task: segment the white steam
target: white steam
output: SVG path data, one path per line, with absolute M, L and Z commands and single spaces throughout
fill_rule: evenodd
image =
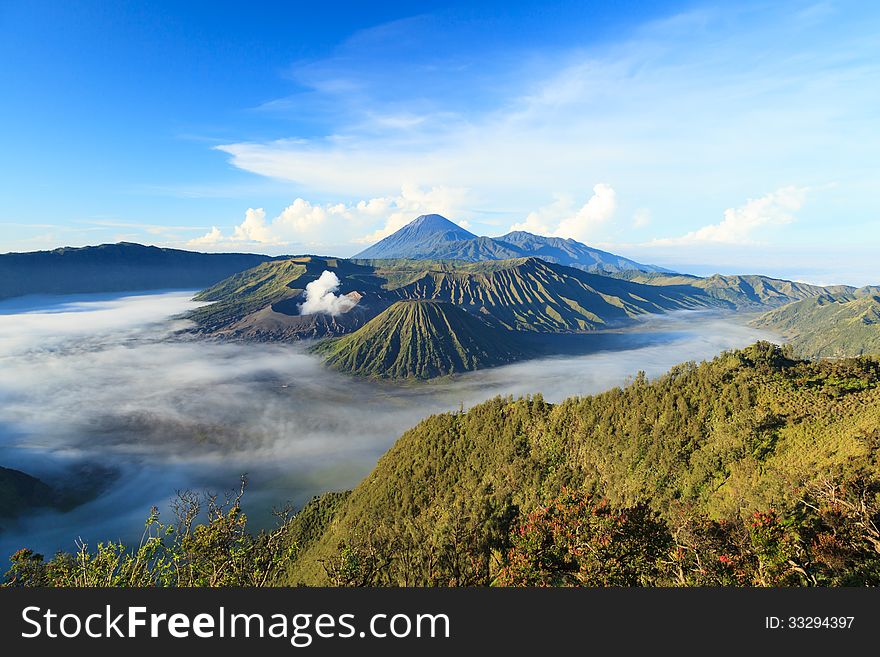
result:
M 335 294 L 340 285 L 340 281 L 335 273 L 325 270 L 318 279 L 307 284 L 305 290 L 306 301 L 299 306 L 302 315 L 309 315 L 321 313 L 328 314 L 335 316 L 346 312 L 355 306 L 356 302 L 346 296 Z

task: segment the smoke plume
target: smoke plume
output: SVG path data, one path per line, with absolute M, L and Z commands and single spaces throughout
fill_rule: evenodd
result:
M 340 285 L 340 281 L 335 273 L 325 270 L 318 279 L 307 284 L 305 291 L 306 301 L 299 306 L 302 315 L 309 315 L 321 313 L 328 314 L 335 316 L 346 312 L 355 306 L 356 302 L 345 296 L 335 294 Z

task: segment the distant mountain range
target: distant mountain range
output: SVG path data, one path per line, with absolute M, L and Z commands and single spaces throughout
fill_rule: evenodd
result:
M 251 341 L 333 339 L 319 349 L 331 367 L 356 374 L 394 378 L 425 378 L 485 367 L 559 349 L 549 337 L 621 326 L 642 315 L 683 309 L 772 310 L 755 323 L 786 334 L 801 356 L 840 356 L 880 352 L 880 298 L 878 288 L 824 287 L 754 275 L 699 277 L 674 273 L 591 248 L 576 241 L 515 232 L 497 238 L 479 237 L 439 215 L 424 215 L 351 259 L 310 256 L 270 256 L 246 254 L 207 254 L 124 243 L 29 253 L 0 255 L 0 298 L 29 294 L 55 294 L 201 287 L 196 300 L 210 302 L 190 314 L 196 334 Z M 307 286 L 326 272 L 334 273 L 340 284 L 333 294 L 346 295 L 344 312 L 301 313 Z
M 202 288 L 213 284 L 233 274 L 253 267 L 272 258 L 265 255 L 229 253 L 210 254 L 122 242 L 81 248 L 66 247 L 48 251 L 0 254 L 0 299 L 32 294 L 65 294 L 181 288 Z
M 0 518 L 11 518 L 28 512 L 35 508 L 54 506 L 57 495 L 48 485 L 38 479 L 18 470 L 0 467 Z
M 825 287 L 757 275 L 723 275 L 717 274 L 707 277 L 700 277 L 682 274 L 647 273 L 632 271 L 613 273 L 614 277 L 634 282 L 671 287 L 687 286 L 702 289 L 709 296 L 716 300 L 726 302 L 739 309 L 760 308 L 768 306 L 777 306 L 827 294 L 852 294 L 856 288 L 842 285 Z
M 72 466 L 68 471 L 55 475 L 55 480 L 49 483 L 19 470 L 4 467 L 0 467 L 0 524 L 7 519 L 26 516 L 38 509 L 53 509 L 61 511 L 68 511 L 95 498 L 116 480 L 118 473 L 111 468 L 101 465 L 88 465 L 80 464 Z M 0 525 L 0 533 L 4 529 Z
M 833 357 L 854 357 L 869 354 L 880 354 L 880 288 L 871 286 L 844 293 L 824 294 L 788 304 L 763 315 L 752 323 L 757 326 L 770 328 L 784 334 L 797 355 L 810 358 Z
M 596 249 L 571 239 L 538 236 L 524 231 L 517 231 L 495 238 L 477 236 L 438 214 L 429 214 L 420 216 L 393 234 L 355 255 L 352 259 L 402 259 L 459 260 L 473 262 L 492 260 L 504 260 L 528 257 L 538 257 L 548 262 L 565 265 L 591 272 L 606 273 L 633 270 L 649 272 L 670 272 L 664 268 L 639 263 L 620 256 Z
M 403 260 L 399 261 L 353 261 L 310 256 L 266 263 L 234 276 L 198 294 L 196 300 L 214 302 L 191 313 L 201 332 L 235 338 L 291 339 L 339 335 L 356 329 L 399 300 L 426 300 L 451 302 L 494 326 L 510 330 L 549 333 L 585 331 L 624 323 L 640 315 L 670 310 L 734 306 L 714 299 L 698 288 L 651 286 L 590 273 L 532 258 L 472 263 Z M 301 315 L 299 309 L 306 287 L 325 271 L 333 272 L 340 280 L 339 294 L 349 294 L 358 300 L 350 311 L 335 316 Z
M 355 374 L 392 378 L 405 377 L 421 378 L 473 369 L 554 351 L 552 337 L 623 325 L 642 315 L 685 309 L 767 310 L 803 299 L 852 292 L 845 286 L 826 288 L 759 276 L 716 276 L 705 278 L 649 272 L 628 272 L 615 277 L 595 274 L 534 258 L 476 262 L 417 260 L 351 260 L 308 256 L 268 262 L 233 276 L 198 294 L 197 300 L 213 302 L 190 313 L 198 333 L 231 339 L 268 341 L 343 337 L 318 348 L 332 367 Z M 306 288 L 326 271 L 334 273 L 341 283 L 336 293 L 350 297 L 353 308 L 338 314 L 300 314 Z M 402 302 L 436 302 L 433 306 L 408 305 Z

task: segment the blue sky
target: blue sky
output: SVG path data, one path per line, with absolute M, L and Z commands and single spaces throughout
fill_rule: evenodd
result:
M 573 238 L 639 259 L 696 273 L 757 272 L 817 282 L 880 283 L 880 230 L 880 5 L 872 2 L 388 3 L 75 3 L 5 0 L 0 15 L 0 253 L 125 240 L 203 250 L 350 255 L 424 211 L 441 212 L 479 234 L 500 235 L 514 227 Z

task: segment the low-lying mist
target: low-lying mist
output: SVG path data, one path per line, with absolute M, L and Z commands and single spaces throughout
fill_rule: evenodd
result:
M 534 360 L 426 384 L 396 385 L 355 379 L 329 371 L 300 344 L 271 345 L 214 342 L 185 337 L 180 314 L 196 306 L 189 291 L 122 296 L 96 295 L 0 301 L 0 466 L 19 469 L 57 487 L 90 490 L 98 496 L 68 512 L 42 511 L 12 520 L 0 519 L 0 560 L 24 545 L 51 555 L 56 549 L 71 549 L 78 536 L 90 543 L 110 539 L 136 540 L 152 504 L 164 509 L 176 490 L 205 488 L 220 492 L 236 486 L 241 473 L 250 475 L 245 509 L 256 522 L 267 522 L 272 506 L 289 501 L 299 506 L 314 494 L 356 486 L 401 433 L 430 413 L 466 408 L 496 395 L 542 393 L 550 402 L 623 384 L 640 369 L 654 377 L 681 361 L 708 359 L 725 349 L 742 346 L 770 335 L 717 315 L 685 312 L 653 318 L 630 330 L 583 336 L 590 354 Z

